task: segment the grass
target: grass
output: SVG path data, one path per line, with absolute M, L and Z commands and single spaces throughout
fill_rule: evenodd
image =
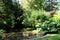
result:
M 43 38 L 38 38 L 33 40 L 60 40 L 60 34 L 49 34 L 49 35 Z

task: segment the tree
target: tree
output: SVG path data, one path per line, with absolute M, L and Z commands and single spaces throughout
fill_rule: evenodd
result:
M 44 9 L 46 7 L 45 0 L 32 0 L 30 3 L 30 8 L 31 8 L 34 9 L 32 8 L 37 9 Z
M 56 10 L 58 8 L 54 6 L 58 5 L 56 4 L 58 3 L 52 0 L 47 0 L 46 2 L 46 6 L 47 5 L 45 9 L 46 9 L 46 11 Z
M 23 17 L 21 20 L 22 13 L 23 15 L 23 10 L 22 9 L 19 5 L 18 3 L 14 3 L 14 5 L 12 4 L 12 0 L 2 0 L 2 1 L 4 5 L 2 6 L 3 8 L 2 12 L 0 13 L 2 18 L 1 19 L 1 24 L 0 22 L 1 25 L 0 26 L 3 26 L 0 28 L 3 28 L 7 30 L 7 32 L 9 28 L 10 29 L 16 27 L 16 28 L 21 27 L 19 26 L 23 24 L 21 24 Z

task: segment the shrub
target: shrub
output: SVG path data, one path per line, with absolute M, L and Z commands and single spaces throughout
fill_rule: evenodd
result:
M 42 25 L 40 24 L 46 20 L 48 20 L 49 17 L 44 10 L 38 10 L 40 11 L 36 10 L 32 10 L 32 11 L 27 13 L 27 15 L 26 15 L 24 20 L 23 20 L 22 24 L 33 27 L 38 27 L 36 26 Z
M 60 32 L 60 14 L 58 15 L 54 15 L 51 20 L 57 23 L 55 27 L 56 27 L 57 30 L 60 34 L 59 30 Z
M 12 1 L 13 0 L 2 0 L 2 2 L 0 3 L 2 3 L 0 7 L 0 29 L 4 29 L 9 32 L 10 30 L 11 32 L 11 29 L 15 27 L 18 28 L 17 26 L 19 26 L 20 28 L 22 20 L 24 18 L 21 17 L 23 13 L 22 7 L 21 9 L 19 5 L 18 7 L 19 4 L 18 3 L 16 4 L 15 2 L 13 6 Z M 9 29 L 9 30 L 8 31 L 8 29 Z
M 30 3 L 30 8 L 37 10 L 42 9 L 44 9 L 46 7 L 45 0 L 32 0 Z
M 57 29 L 57 26 L 59 28 L 59 26 L 60 24 L 59 24 L 60 22 L 58 20 L 60 20 L 59 18 L 57 19 L 57 16 L 56 16 L 56 19 L 55 16 L 54 16 L 51 18 L 51 16 L 47 14 L 43 9 L 46 8 L 46 5 L 44 0 L 38 0 L 36 1 L 36 0 L 34 0 L 30 2 L 30 5 L 27 8 L 24 8 L 28 10 L 24 10 L 24 15 L 25 16 L 23 21 L 22 24 L 24 24 L 25 25 L 25 27 L 37 28 L 36 29 L 39 28 L 40 31 L 42 30 L 42 31 L 53 32 L 53 31 L 57 31 L 58 29 Z M 52 8 L 53 9 L 53 7 Z M 40 29 L 42 29 L 40 30 Z M 49 6 L 49 5 L 48 6 Z M 55 9 L 55 8 L 54 9 Z M 57 20 L 56 20 L 57 19 Z
M 5 0 L 2 0 L 2 5 L 1 3 L 2 7 L 2 10 L 1 8 L 2 11 L 0 11 L 1 12 L 0 15 L 0 30 L 2 27 L 2 29 L 6 28 L 5 29 L 9 28 L 13 28 L 14 26 L 15 21 L 14 23 L 15 16 L 14 18 L 13 12 L 10 8 L 12 4 L 10 3 L 11 1 L 6 2 L 6 1 L 7 0 L 3 1 Z M 1 7 L 1 6 L 0 6 L 0 7 Z
M 51 18 L 48 18 L 51 20 L 45 21 L 43 22 L 41 26 L 42 30 L 43 31 L 50 32 L 54 32 L 58 31 L 59 33 L 60 29 L 60 16 L 59 15 L 55 15 Z
M 6 31 L 2 29 L 0 29 L 0 36 L 2 36 Z

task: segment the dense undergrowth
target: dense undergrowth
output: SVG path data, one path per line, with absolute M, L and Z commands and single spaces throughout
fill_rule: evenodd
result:
M 23 31 L 20 29 L 24 28 L 22 29 L 26 28 L 24 29 L 30 28 L 32 28 L 30 30 L 34 31 L 32 30 L 36 30 L 33 32 L 37 32 L 35 31 L 42 33 L 49 32 L 53 32 L 51 33 L 58 31 L 56 32 L 60 33 L 59 30 L 60 32 L 60 16 L 55 14 L 52 16 L 51 17 L 50 13 L 47 13 L 45 9 L 48 8 L 47 9 L 50 7 L 47 8 L 47 6 L 45 2 L 45 0 L 36 0 L 38 1 L 34 0 L 33 1 L 31 0 L 27 0 L 29 1 L 26 0 L 26 4 L 23 2 L 23 4 L 21 4 L 21 5 L 15 2 L 16 3 L 12 4 L 12 0 L 7 0 L 9 1 L 5 0 L 1 0 L 1 3 L 0 10 L 1 8 L 0 13 L 0 27 L 1 31 L 0 34 L 2 34 L 8 32 L 12 32 L 14 30 L 16 32 L 15 30 L 20 31 L 18 30 Z M 28 29 L 28 30 L 29 30 L 29 29 Z

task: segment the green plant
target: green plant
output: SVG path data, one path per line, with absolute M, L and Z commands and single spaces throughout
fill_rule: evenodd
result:
M 53 0 L 48 0 L 46 1 L 46 5 L 45 9 L 46 11 L 57 10 L 59 8 L 57 6 L 58 2 L 54 2 Z
M 56 25 L 58 24 L 55 22 L 50 21 L 46 21 L 42 23 L 41 27 L 43 31 L 52 32 L 57 31 Z
M 56 32 L 57 30 L 59 34 L 60 28 L 60 16 L 58 15 L 54 15 L 53 17 L 49 18 L 50 19 L 46 21 L 46 19 L 43 23 L 42 21 L 42 24 L 40 25 L 42 29 L 42 31 L 52 32 Z
M 0 36 L 2 36 L 6 31 L 2 29 L 0 29 Z
M 37 10 L 42 9 L 44 9 L 46 7 L 45 0 L 32 0 L 30 3 L 30 8 Z
M 54 16 L 52 17 L 51 16 L 47 14 L 47 12 L 43 9 L 46 8 L 45 0 L 38 0 L 36 1 L 36 0 L 32 0 L 30 3 L 28 10 L 24 10 L 24 19 L 22 23 L 25 27 L 31 27 L 32 28 L 38 29 L 43 32 L 43 31 L 47 31 L 47 32 L 53 32 L 53 31 L 57 31 L 60 26 L 60 19 L 59 18 L 57 19 L 57 16 L 54 18 Z M 49 5 L 50 7 L 51 5 Z M 26 8 L 25 8 L 26 9 Z M 57 19 L 57 20 L 56 20 Z M 41 29 L 41 30 L 40 29 Z
M 16 28 L 19 28 L 17 26 L 19 26 L 20 27 L 22 20 L 24 19 L 22 18 L 23 11 L 22 8 L 20 8 L 20 6 L 18 6 L 19 4 L 18 3 L 16 4 L 15 2 L 14 5 L 12 4 L 12 0 L 1 0 L 0 4 L 1 6 L 0 6 L 0 29 L 5 29 L 6 31 L 8 31 L 8 32 L 11 31 L 12 28 L 16 27 Z M 16 25 L 18 25 L 16 26 Z M 16 1 L 16 0 L 15 0 Z M 9 29 L 9 30 L 8 30 Z
M 54 15 L 51 20 L 57 23 L 56 26 L 58 33 L 60 30 L 60 15 Z
M 25 16 L 25 18 L 22 23 L 23 24 L 27 26 L 29 26 L 35 28 L 33 27 L 37 28 L 41 27 L 38 25 L 41 25 L 43 21 L 44 23 L 45 20 L 49 20 L 49 18 L 50 16 L 46 14 L 47 13 L 43 10 L 38 10 L 40 11 L 36 10 L 30 10 L 32 11 L 28 11 Z

